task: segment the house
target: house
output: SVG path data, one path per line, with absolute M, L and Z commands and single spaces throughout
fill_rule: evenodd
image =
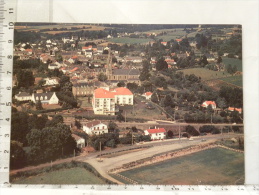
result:
M 48 69 L 50 70 L 59 69 L 60 67 L 58 64 L 52 63 L 48 65 Z
M 19 101 L 30 101 L 32 97 L 32 95 L 28 93 L 24 92 L 19 92 L 19 94 L 15 95 L 15 97 L 14 98 Z
M 93 51 L 88 49 L 89 50 L 85 50 L 85 56 L 89 58 L 91 58 L 93 54 Z
M 92 95 L 94 91 L 95 87 L 93 83 L 85 82 L 80 82 L 82 83 L 77 83 L 73 84 L 72 88 L 72 92 L 74 96 L 85 96 Z
M 216 60 L 214 55 L 212 54 L 205 54 L 206 57 L 208 62 L 214 62 Z
M 98 120 L 94 120 L 94 121 L 89 122 L 85 124 L 83 124 L 83 131 L 89 135 L 98 135 L 106 133 L 108 133 L 108 129 L 107 125 Z
M 147 99 L 145 100 L 150 100 L 153 93 L 151 92 L 146 92 L 141 96 L 143 96 Z
M 240 115 L 242 112 L 242 108 L 239 108 L 229 107 L 227 110 L 231 112 L 235 111 L 239 112 Z
M 85 139 L 75 134 L 72 134 L 72 136 L 76 142 L 77 148 L 81 148 L 80 149 L 85 147 Z
M 58 104 L 59 100 L 58 97 L 57 97 L 55 92 L 47 92 L 45 93 L 33 93 L 31 99 L 34 103 L 39 102 L 37 101 L 41 101 L 42 104 Z
M 162 45 L 166 46 L 167 44 L 167 42 L 161 42 Z
M 133 96 L 132 92 L 128 89 L 123 87 L 119 87 L 111 91 L 106 90 L 102 88 L 99 88 L 94 91 L 92 103 L 94 112 L 95 114 L 106 115 L 115 115 L 115 104 L 124 105 L 133 105 Z
M 216 109 L 216 103 L 213 101 L 206 101 L 202 103 L 204 104 L 200 105 L 205 108 L 207 108 L 210 104 L 213 110 Z
M 59 85 L 59 81 L 55 78 L 45 78 L 44 81 L 45 79 L 45 84 L 42 86 L 58 86 Z
M 158 140 L 165 139 L 166 137 L 166 130 L 163 128 L 156 128 L 154 129 L 148 129 L 144 131 L 145 136 L 146 135 L 149 135 L 150 136 L 152 140 Z
M 136 84 L 140 84 L 139 75 L 140 77 L 140 71 L 137 69 L 115 69 L 111 71 L 111 74 L 107 74 L 108 78 L 108 80 L 113 81 L 118 81 L 133 82 L 131 83 L 135 82 Z

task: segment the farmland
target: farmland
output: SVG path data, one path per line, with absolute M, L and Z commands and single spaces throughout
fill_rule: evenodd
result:
M 236 75 L 238 76 L 233 76 L 219 79 L 221 80 L 234 85 L 241 87 L 243 86 L 243 82 L 242 75 Z
M 226 77 L 232 76 L 226 72 L 222 72 L 210 70 L 205 68 L 191 68 L 189 69 L 179 70 L 185 74 L 189 74 L 187 75 L 193 74 L 199 77 L 201 77 L 201 78 L 203 81 L 208 80 L 216 79 Z
M 14 184 L 105 184 L 105 182 L 99 178 L 97 177 L 92 173 L 82 168 L 76 167 L 78 168 L 63 169 L 56 171 L 52 171 L 47 173 L 41 174 L 35 176 L 31 176 L 26 178 L 20 178 L 16 180 L 13 181 Z
M 235 152 L 219 148 L 215 148 L 188 155 L 183 157 L 172 159 L 159 163 L 138 168 L 129 171 L 121 172 L 120 174 L 136 181 L 141 184 L 145 184 L 149 183 L 153 184 L 174 185 L 198 185 L 225 185 L 244 184 L 244 155 L 240 153 Z
M 227 67 L 230 63 L 230 65 L 238 67 L 237 68 L 237 70 L 242 72 L 242 61 L 238 59 L 232 58 L 222 57 L 223 62 Z
M 117 43 L 130 44 L 142 44 L 150 42 L 153 39 L 143 38 L 135 38 L 125 37 L 122 37 L 118 38 L 113 38 L 108 40 L 111 42 Z
M 158 36 L 156 37 L 157 41 L 159 39 L 163 39 L 163 41 L 170 41 L 172 39 L 176 39 L 181 38 L 186 35 L 186 32 L 182 30 L 178 29 L 173 31 L 167 32 L 167 34 L 165 35 Z

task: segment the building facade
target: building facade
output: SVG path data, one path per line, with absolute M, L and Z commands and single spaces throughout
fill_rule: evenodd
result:
M 100 121 L 98 120 L 94 121 L 92 121 L 85 124 L 83 124 L 83 131 L 89 135 L 98 135 L 106 133 L 108 133 L 108 129 L 107 125 L 106 125 Z

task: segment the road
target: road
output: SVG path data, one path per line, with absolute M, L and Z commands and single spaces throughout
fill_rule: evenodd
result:
M 125 146 L 108 150 L 109 151 L 102 151 L 93 153 L 83 156 L 79 156 L 72 158 L 57 160 L 52 163 L 47 163 L 36 166 L 32 166 L 10 171 L 11 176 L 12 175 L 18 172 L 34 170 L 34 169 L 43 168 L 49 166 L 66 162 L 69 162 L 73 160 L 84 162 L 91 164 L 102 176 L 116 183 L 121 184 L 121 183 L 112 177 L 108 174 L 108 170 L 119 167 L 126 163 L 132 162 L 138 160 L 162 153 L 183 148 L 201 143 L 207 143 L 213 142 L 222 138 L 227 138 L 231 137 L 238 136 L 238 134 L 234 134 L 223 134 L 209 135 L 198 137 L 194 137 L 192 141 L 188 139 L 184 138 L 178 139 L 172 139 L 160 141 L 155 141 L 149 142 L 142 144 L 130 146 Z M 101 154 L 103 154 L 121 151 L 127 149 L 131 149 L 138 148 L 141 146 L 147 146 L 147 148 L 143 150 L 129 153 L 111 158 L 102 158 L 103 162 L 99 162 L 97 157 Z M 206 141 L 202 142 L 202 139 L 206 139 Z

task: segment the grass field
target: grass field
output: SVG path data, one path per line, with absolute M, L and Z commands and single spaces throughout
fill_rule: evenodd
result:
M 232 66 L 235 65 L 237 66 L 237 70 L 242 72 L 242 60 L 236 59 L 234 58 L 222 57 L 223 62 L 227 67 L 230 63 Z
M 232 84 L 237 86 L 242 87 L 243 85 L 243 80 L 242 75 L 237 75 L 239 76 L 233 76 L 220 79 L 221 80 Z
M 167 32 L 167 33 L 166 35 L 158 36 L 156 37 L 157 41 L 159 39 L 163 39 L 163 41 L 170 41 L 172 39 L 177 39 L 182 37 L 186 35 L 186 32 L 181 29 L 177 29 L 177 30 L 173 32 L 174 31 Z
M 130 44 L 138 44 L 149 43 L 147 42 L 152 41 L 152 39 L 144 38 L 135 38 L 125 37 L 122 37 L 118 38 L 113 38 L 108 40 L 111 42 L 117 43 Z
M 136 181 L 140 184 L 145 184 L 149 183 L 159 185 L 159 184 L 168 185 L 225 185 L 244 184 L 244 156 L 243 154 L 220 148 L 215 148 L 188 155 L 183 157 L 171 159 L 163 162 L 122 172 L 120 174 Z
M 193 74 L 199 77 L 201 77 L 202 80 L 208 80 L 217 79 L 219 78 L 231 76 L 231 75 L 226 72 L 222 72 L 210 70 L 205 68 L 189 68 L 191 69 L 178 70 L 184 73 L 185 74 L 189 74 L 187 75 Z
M 18 184 L 105 184 L 105 182 L 99 178 L 97 177 L 92 173 L 88 171 L 83 168 L 72 168 L 70 169 L 64 169 L 47 173 L 36 175 L 38 176 L 33 176 L 26 178 L 20 178 L 16 180 L 15 180 L 11 183 Z

